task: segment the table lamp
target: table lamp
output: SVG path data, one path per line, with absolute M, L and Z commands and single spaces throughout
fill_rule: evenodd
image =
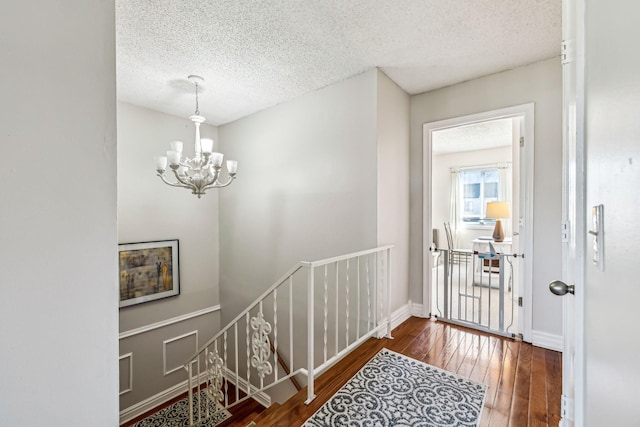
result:
M 488 202 L 486 208 L 486 218 L 496 219 L 495 227 L 493 233 L 493 240 L 496 242 L 502 242 L 505 236 L 503 228 L 501 223 L 501 219 L 508 218 L 511 216 L 509 202 Z

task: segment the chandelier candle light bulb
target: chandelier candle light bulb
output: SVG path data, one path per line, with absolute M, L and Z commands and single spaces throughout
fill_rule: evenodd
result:
M 195 114 L 188 118 L 195 124 L 194 158 L 183 157 L 183 143 L 179 141 L 171 141 L 170 147 L 165 156 L 159 156 L 155 157 L 157 175 L 168 185 L 190 189 L 199 199 L 209 188 L 219 188 L 227 186 L 234 180 L 237 172 L 237 161 L 231 160 L 226 161 L 228 180 L 224 182 L 219 181 L 224 155 L 213 151 L 214 140 L 207 138 L 200 138 L 200 126 L 206 119 L 199 115 L 198 98 L 198 86 L 205 81 L 199 76 L 192 75 L 187 78 L 195 84 L 196 104 Z M 171 182 L 166 175 L 167 162 L 177 181 Z

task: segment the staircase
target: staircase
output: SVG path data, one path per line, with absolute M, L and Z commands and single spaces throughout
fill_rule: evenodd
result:
M 230 408 L 252 398 L 261 401 L 270 400 L 265 392 L 287 381 L 299 381 L 306 386 L 304 404 L 310 404 L 316 396 L 315 378 L 371 337 L 391 336 L 390 321 L 390 291 L 391 245 L 376 248 L 312 262 L 300 262 L 266 290 L 263 294 L 204 345 L 184 365 L 188 373 L 189 389 L 189 413 L 190 427 L 202 423 L 213 414 L 197 410 L 199 394 L 192 392 L 200 386 L 205 387 L 207 398 L 217 403 L 219 408 Z M 228 425 L 246 425 L 256 418 L 249 415 Z M 288 368 L 280 368 L 286 359 Z

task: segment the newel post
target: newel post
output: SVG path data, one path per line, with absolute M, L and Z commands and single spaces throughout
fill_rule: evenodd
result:
M 308 382 L 307 399 L 304 404 L 310 404 L 315 399 L 314 388 L 314 337 L 314 307 L 315 303 L 314 298 L 314 267 L 310 266 L 308 269 L 308 289 L 307 312 L 308 316 L 307 321 L 307 335 L 308 339 L 307 348 L 307 362 Z

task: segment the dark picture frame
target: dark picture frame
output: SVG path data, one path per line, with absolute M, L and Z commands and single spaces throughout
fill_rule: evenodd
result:
M 121 308 L 175 296 L 180 295 L 179 252 L 179 240 L 161 240 L 159 241 L 119 244 L 119 286 L 120 296 L 119 307 Z

